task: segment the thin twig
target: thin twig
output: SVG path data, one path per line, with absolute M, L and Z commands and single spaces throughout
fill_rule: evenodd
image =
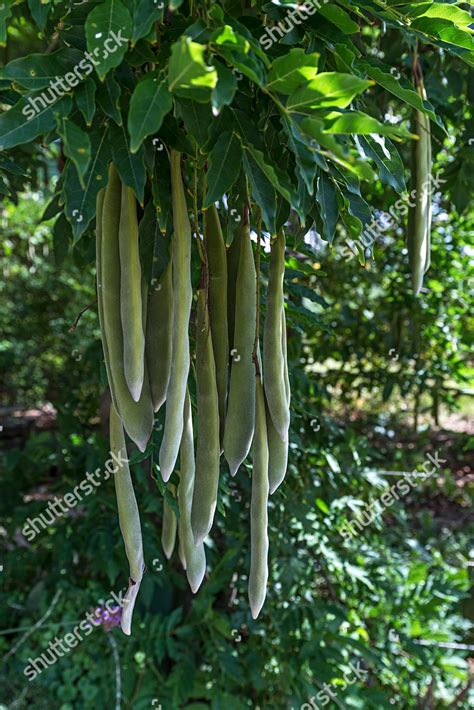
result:
M 57 604 L 62 593 L 62 589 L 58 589 L 54 596 L 52 601 L 50 605 L 45 613 L 42 618 L 31 627 L 29 631 L 22 636 L 13 646 L 2 659 L 4 661 L 14 654 L 18 649 L 29 637 L 34 631 L 41 627 L 44 622 L 51 614 L 54 608 Z
M 33 628 L 32 626 L 25 626 L 21 627 L 16 627 L 5 629 L 0 631 L 0 635 L 7 635 L 16 633 L 20 633 L 23 631 L 27 631 Z M 44 624 L 42 628 L 48 628 L 58 626 L 73 626 L 79 624 L 83 619 L 79 619 L 79 620 L 67 622 L 59 621 L 48 624 Z
M 84 307 L 79 313 L 74 322 L 70 327 L 67 334 L 71 334 L 77 327 L 81 318 L 84 313 L 95 305 L 95 302 L 91 302 L 91 303 Z
M 111 632 L 105 634 L 112 648 L 113 655 L 115 666 L 115 679 L 116 683 L 115 706 L 115 710 L 121 710 L 121 679 L 120 660 L 118 650 L 117 643 Z

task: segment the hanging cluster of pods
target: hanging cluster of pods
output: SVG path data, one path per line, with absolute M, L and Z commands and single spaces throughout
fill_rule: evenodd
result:
M 179 555 L 193 593 L 200 587 L 206 568 L 204 541 L 212 529 L 217 503 L 221 455 L 226 460 L 233 477 L 249 454 L 252 462 L 252 489 L 250 509 L 251 556 L 248 592 L 252 617 L 257 618 L 265 599 L 268 574 L 268 498 L 281 484 L 287 469 L 290 414 L 290 389 L 288 373 L 284 300 L 285 236 L 282 230 L 272 240 L 264 325 L 260 329 L 260 248 L 257 244 L 257 269 L 246 204 L 231 247 L 225 245 L 217 208 L 213 204 L 203 211 L 203 235 L 196 234 L 201 260 L 201 274 L 197 294 L 193 294 L 191 260 L 193 237 L 182 174 L 181 155 L 174 149 L 170 154 L 173 233 L 168 263 L 156 288 L 149 289 L 142 274 L 136 201 L 132 190 L 122 184 L 114 164 L 110 163 L 108 186 L 98 194 L 96 239 L 97 283 L 100 323 L 105 363 L 111 394 L 110 449 L 126 459 L 125 431 L 138 448 L 144 452 L 152 434 L 155 413 L 165 404 L 165 420 L 158 465 L 165 484 L 175 471 L 180 479 L 177 488 L 169 482 L 170 492 L 176 496 L 179 521 L 171 507 L 164 501 L 162 543 L 166 557 L 172 556 L 177 532 L 179 537 Z M 130 582 L 121 627 L 129 635 L 134 604 L 145 568 L 139 511 L 127 462 L 115 474 L 119 521 L 130 569 Z M 193 407 L 189 391 L 190 377 L 194 378 L 196 400 Z M 190 339 L 190 326 L 195 321 L 195 338 Z

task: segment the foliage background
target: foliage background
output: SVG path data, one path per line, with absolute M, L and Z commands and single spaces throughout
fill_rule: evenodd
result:
M 222 470 L 221 499 L 215 529 L 207 547 L 209 575 L 196 598 L 189 591 L 176 554 L 168 563 L 160 550 L 162 499 L 150 461 L 136 456 L 133 469 L 143 521 L 147 572 L 140 595 L 132 638 L 101 628 L 30 684 L 23 676 L 24 666 L 93 607 L 126 585 L 126 562 L 118 527 L 113 487 L 105 483 L 77 509 L 26 545 L 20 533 L 26 519 L 42 512 L 48 496 L 63 495 L 109 458 L 105 424 L 107 399 L 95 301 L 93 222 L 79 240 L 54 198 L 62 188 L 65 157 L 56 136 L 40 141 L 28 138 L 1 157 L 5 198 L 2 205 L 0 369 L 2 373 L 1 531 L 0 652 L 3 664 L 0 701 L 7 707 L 61 708 L 114 707 L 117 668 L 121 679 L 121 707 L 174 709 L 298 708 L 329 682 L 338 695 L 328 708 L 425 708 L 471 707 L 468 651 L 438 644 L 473 644 L 473 478 L 469 471 L 474 414 L 469 396 L 471 366 L 472 207 L 469 201 L 473 171 L 470 53 L 439 41 L 426 44 L 423 58 L 428 97 L 448 132 L 434 126 L 437 168 L 447 181 L 436 200 L 432 264 L 421 299 L 411 296 L 402 219 L 375 244 L 373 259 L 346 259 L 343 248 L 352 223 L 342 208 L 333 243 L 313 232 L 305 243 L 298 229 L 293 233 L 287 273 L 290 374 L 293 393 L 290 467 L 287 480 L 270 502 L 271 575 L 268 599 L 257 623 L 251 620 L 247 604 L 249 468 L 233 480 Z M 395 26 L 381 3 L 339 3 L 363 29 L 354 37 L 327 21 L 313 40 L 331 66 L 354 44 L 409 76 L 413 36 Z M 66 2 L 42 3 L 13 3 L 2 63 L 48 49 Z M 378 498 L 394 480 L 379 471 L 411 471 L 437 450 L 446 461 L 440 475 L 421 484 L 354 539 L 346 542 L 338 531 L 365 504 Z M 405 121 L 411 111 L 377 86 L 365 100 L 364 109 L 380 117 L 396 113 Z M 362 183 L 362 193 L 369 208 L 387 210 L 397 195 L 380 177 Z M 2 77 L 0 129 L 23 89 Z M 171 39 L 177 41 L 197 7 L 183 3 Z M 343 673 L 359 660 L 368 677 L 343 689 Z M 24 433 L 25 412 L 47 405 L 51 414 Z M 58 591 L 62 594 L 45 624 L 23 637 L 44 614 Z M 240 2 L 205 3 L 206 12 L 219 3 L 231 16 L 240 17 Z M 316 198 L 312 215 L 317 228 L 329 218 Z M 240 108 L 249 108 L 255 96 L 245 78 Z M 409 165 L 409 140 L 396 144 L 401 164 Z M 296 32 L 274 49 L 277 54 L 302 39 Z M 402 6 L 404 13 L 422 12 L 421 2 Z M 246 13 L 253 22 L 261 3 L 250 3 Z M 158 418 L 153 443 L 158 450 L 161 434 Z M 186 177 L 191 185 L 194 143 Z M 267 108 L 260 97 L 257 103 L 262 120 Z M 68 332 L 80 312 L 88 306 L 73 332 Z M 441 33 L 441 23 L 434 18 L 431 31 Z M 60 42 L 72 38 L 63 27 Z M 103 100 L 95 118 L 103 120 Z M 157 133 L 169 144 L 171 134 Z

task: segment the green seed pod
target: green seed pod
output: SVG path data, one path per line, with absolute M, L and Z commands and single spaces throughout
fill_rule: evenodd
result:
M 252 477 L 252 492 L 250 512 L 251 550 L 251 560 L 248 589 L 248 593 L 252 617 L 256 619 L 265 601 L 268 576 L 268 511 L 269 481 L 268 476 L 269 458 L 264 393 L 261 381 L 257 376 L 256 383 L 256 407 L 255 432 L 252 449 L 253 464 Z
M 102 245 L 102 221 L 103 207 L 105 195 L 105 188 L 98 193 L 96 207 L 96 269 L 97 291 L 98 311 L 99 321 L 104 358 L 111 396 L 114 406 L 118 411 L 118 406 L 113 385 L 108 348 L 105 336 L 102 292 L 103 294 L 102 277 L 101 255 Z
M 228 319 L 228 342 L 229 352 L 233 347 L 235 323 L 236 289 L 237 277 L 239 265 L 242 236 L 244 231 L 243 226 L 239 225 L 235 230 L 233 240 L 227 252 L 227 262 L 228 280 L 227 297 Z
M 202 543 L 212 527 L 217 501 L 220 453 L 218 405 L 218 391 L 216 381 L 216 369 L 214 361 L 213 343 L 205 290 L 201 289 L 198 293 L 197 314 L 196 363 L 198 431 L 196 462 L 196 473 L 191 518 L 192 530 L 196 544 Z
M 187 564 L 185 555 L 184 550 L 184 542 L 183 544 L 184 535 L 182 527 L 182 522 L 179 525 L 179 540 L 178 553 L 180 561 L 184 571 L 188 570 L 187 569 Z
M 122 185 L 121 208 L 119 230 L 119 247 L 121 272 L 120 287 L 120 300 L 123 335 L 124 369 L 125 379 L 134 400 L 138 402 L 143 387 L 144 377 L 144 363 L 145 341 L 142 318 L 142 282 L 139 249 L 138 224 L 136 210 L 136 202 L 133 190 L 129 187 Z
M 208 293 L 210 325 L 214 355 L 219 403 L 220 441 L 222 442 L 224 430 L 228 384 L 229 356 L 228 322 L 227 317 L 227 262 L 226 249 L 218 214 L 216 207 L 212 205 L 204 214 L 205 245 L 209 270 L 209 295 Z
M 189 323 L 192 300 L 191 268 L 191 232 L 181 171 L 180 153 L 172 149 L 171 154 L 171 184 L 174 232 L 172 248 L 173 289 L 174 312 L 173 319 L 172 358 L 170 378 L 167 392 L 165 426 L 159 458 L 161 471 L 164 481 L 168 480 L 174 468 L 179 451 L 183 429 L 183 414 L 190 363 L 189 344 Z
M 224 436 L 224 454 L 229 466 L 231 474 L 233 477 L 249 452 L 253 437 L 255 425 L 255 366 L 253 360 L 253 352 L 256 328 L 256 274 L 249 225 L 245 225 L 242 235 L 239 264 L 236 287 L 235 329 L 233 342 L 230 386 Z
M 428 272 L 431 262 L 431 237 L 432 215 L 432 183 L 431 179 L 432 173 L 432 155 L 431 132 L 431 125 L 429 117 L 425 115 L 426 138 L 428 143 L 427 150 L 427 166 L 428 178 L 430 181 L 430 186 L 428 192 L 428 221 L 427 228 L 426 249 L 425 268 L 424 273 Z
M 119 232 L 121 194 L 121 183 L 115 168 L 112 163 L 109 168 L 109 181 L 105 193 L 103 207 L 101 236 L 100 277 L 102 308 L 102 338 L 108 353 L 109 366 L 108 370 L 109 382 L 118 413 L 128 434 L 142 452 L 145 449 L 153 428 L 153 411 L 148 378 L 145 377 L 140 400 L 135 402 L 130 393 L 124 374 L 123 336 L 120 305 L 120 277 Z
M 187 392 L 185 402 L 183 435 L 180 450 L 180 480 L 178 490 L 178 499 L 180 515 L 179 526 L 180 541 L 182 545 L 182 552 L 184 559 L 184 565 L 189 583 L 193 593 L 197 592 L 203 580 L 206 568 L 206 562 L 204 546 L 201 541 L 195 544 L 191 527 L 191 511 L 193 499 L 193 491 L 195 483 L 195 467 L 193 433 L 192 413 L 190 399 Z
M 284 304 L 283 284 L 285 267 L 285 238 L 282 231 L 272 243 L 269 279 L 267 295 L 267 305 L 263 336 L 263 360 L 264 386 L 266 398 L 273 423 L 282 440 L 287 438 L 290 416 L 285 387 L 285 360 L 283 352 L 282 315 Z
M 414 111 L 413 118 L 413 131 L 419 138 L 415 143 L 412 150 L 412 169 L 411 186 L 415 193 L 415 206 L 409 214 L 407 240 L 413 290 L 417 296 L 420 291 L 423 283 L 423 277 L 430 265 L 431 238 L 432 205 L 431 190 L 432 192 L 431 175 L 432 167 L 431 126 L 429 117 L 423 111 Z M 419 90 L 421 98 L 426 99 L 426 92 L 421 84 Z
M 289 377 L 288 359 L 287 352 L 287 331 L 285 310 L 283 307 L 281 314 L 282 326 L 282 347 L 284 366 L 284 382 L 286 399 L 288 408 L 289 408 L 291 399 L 291 391 Z
M 175 545 L 177 526 L 177 518 L 171 506 L 167 502 L 165 497 L 163 503 L 163 510 L 162 529 L 161 540 L 162 548 L 166 558 L 170 559 L 173 553 Z M 175 486 L 171 485 L 169 487 L 172 494 L 175 495 Z
M 161 278 L 157 288 L 152 290 L 149 298 L 146 334 L 146 359 L 153 403 L 154 411 L 158 412 L 165 400 L 170 377 L 172 356 L 173 299 L 172 274 L 172 266 L 170 261 Z
M 139 512 L 129 468 L 124 433 L 121 421 L 112 403 L 110 411 L 110 442 L 111 452 L 117 462 L 117 469 L 114 475 L 120 529 L 123 537 L 127 557 L 130 569 L 130 583 L 125 599 L 122 613 L 121 626 L 124 633 L 130 636 L 133 609 L 144 571 L 143 547 Z
M 268 470 L 269 474 L 269 486 L 270 494 L 274 493 L 280 485 L 284 479 L 287 471 L 289 444 L 288 434 L 283 441 L 275 428 L 269 411 L 267 406 L 266 412 L 267 416 L 266 418 L 269 458 Z
M 423 277 L 427 261 L 428 236 L 430 228 L 429 221 L 429 199 L 426 184 L 428 177 L 428 163 L 429 151 L 425 117 L 422 112 L 417 112 L 416 117 L 418 139 L 416 147 L 417 170 L 416 179 L 417 200 L 415 216 L 412 263 L 412 284 L 416 296 L 420 292 L 423 282 Z

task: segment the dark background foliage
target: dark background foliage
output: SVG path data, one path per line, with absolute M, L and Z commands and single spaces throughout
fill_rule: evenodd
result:
M 328 683 L 334 694 L 328 708 L 467 708 L 473 705 L 472 679 L 474 546 L 472 455 L 474 412 L 472 405 L 472 182 L 473 178 L 472 55 L 465 32 L 436 16 L 440 6 L 430 3 L 339 2 L 304 28 L 297 28 L 269 51 L 270 62 L 296 46 L 321 53 L 323 70 L 366 75 L 368 61 L 400 84 L 392 94 L 377 82 L 353 106 L 382 121 L 391 116 L 407 128 L 412 108 L 400 98 L 400 86 L 410 89 L 413 52 L 418 38 L 428 97 L 440 123 L 432 121 L 435 170 L 445 180 L 436 196 L 431 267 L 420 299 L 411 293 L 402 213 L 366 254 L 351 255 L 348 243 L 356 241 L 370 215 L 393 206 L 409 178 L 410 140 L 385 139 L 391 169 L 363 158 L 352 135 L 336 135 L 336 145 L 308 168 L 316 189 L 312 198 L 305 194 L 290 135 L 271 99 L 241 68 L 248 61 L 252 70 L 264 71 L 263 60 L 254 52 L 212 57 L 238 77 L 232 110 L 213 122 L 208 104 L 179 93 L 173 96 L 173 111 L 139 149 L 140 178 L 145 184 L 141 230 L 143 267 L 151 280 L 150 214 L 160 207 L 159 227 L 169 232 L 166 148 L 179 146 L 185 156 L 185 177 L 190 199 L 204 196 L 194 183 L 227 127 L 237 136 L 237 159 L 262 147 L 265 165 L 279 166 L 301 198 L 306 227 L 301 229 L 292 209 L 286 281 L 292 412 L 290 463 L 287 479 L 270 501 L 270 577 L 268 597 L 260 618 L 252 622 L 248 606 L 250 464 L 232 480 L 223 467 L 217 521 L 206 547 L 209 574 L 195 598 L 190 592 L 176 552 L 168 563 L 160 544 L 164 489 L 154 462 L 161 441 L 162 413 L 158 416 L 146 458 L 131 450 L 133 474 L 142 518 L 147 566 L 130 638 L 102 626 L 30 684 L 23 674 L 24 666 L 127 583 L 127 568 L 111 480 L 28 544 L 21 533 L 26 520 L 42 513 L 48 500 L 71 491 L 88 471 L 102 469 L 109 455 L 107 433 L 108 399 L 96 308 L 94 250 L 94 194 L 90 225 L 79 235 L 68 199 L 79 182 L 53 117 L 42 137 L 26 135 L 0 154 L 1 178 L 0 388 L 1 442 L 0 610 L 1 702 L 5 708 L 76 708 L 103 707 L 220 710 L 299 708 Z M 199 22 L 216 30 L 234 20 L 257 41 L 265 19 L 281 20 L 288 9 L 274 4 L 233 0 L 197 3 L 174 1 L 171 13 L 150 27 L 103 84 L 93 75 L 97 103 L 91 126 L 81 111 L 84 97 L 73 91 L 69 121 L 90 136 L 93 156 L 100 136 L 109 135 L 105 161 L 116 157 L 121 109 L 124 127 L 135 87 L 156 62 L 161 72 L 184 31 L 200 41 Z M 9 111 L 30 89 L 12 78 L 10 61 L 84 47 L 87 14 L 102 3 L 27 0 L 0 8 L 0 30 L 6 20 L 5 46 L 0 46 L 0 133 L 3 137 Z M 340 531 L 400 479 L 387 473 L 414 471 L 437 452 L 443 461 L 438 474 L 420 483 L 351 540 Z M 264 180 L 266 200 L 261 205 L 254 194 L 253 226 L 260 208 L 276 204 L 282 219 L 290 214 L 289 204 Z M 219 206 L 227 236 L 232 234 L 233 190 Z M 145 0 L 125 1 L 134 18 L 152 11 Z M 338 153 L 354 157 L 357 177 L 336 160 Z M 357 681 L 343 685 L 351 663 L 365 671 Z M 262 252 L 262 285 L 266 282 L 269 255 Z M 371 164 L 373 177 L 364 180 L 362 166 Z M 436 13 L 429 26 L 423 13 L 431 8 Z M 308 143 L 302 142 L 301 155 L 308 160 Z M 109 98 L 119 87 L 119 105 Z M 327 117 L 316 109 L 310 120 Z M 199 278 L 194 252 L 194 280 Z

